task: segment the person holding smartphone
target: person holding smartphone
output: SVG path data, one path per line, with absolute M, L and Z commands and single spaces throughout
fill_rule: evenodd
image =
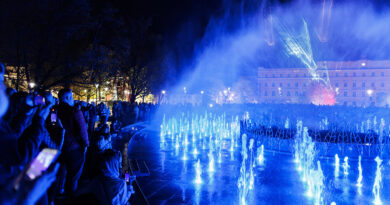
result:
M 22 204 L 31 205 L 36 203 L 46 192 L 55 179 L 58 169 L 58 165 L 54 166 L 50 171 L 44 173 L 33 180 L 22 180 L 19 185 L 20 189 L 15 191 L 12 183 L 20 174 L 18 167 L 28 164 L 23 162 L 26 160 L 30 161 L 37 151 L 40 144 L 40 135 L 43 128 L 43 120 L 48 114 L 47 110 L 50 109 L 50 105 L 41 108 L 37 113 L 35 123 L 30 126 L 34 126 L 30 131 L 30 137 L 22 138 L 13 134 L 8 122 L 4 121 L 2 118 L 8 108 L 9 100 L 5 92 L 5 87 L 3 83 L 4 79 L 4 65 L 0 62 L 0 204 Z

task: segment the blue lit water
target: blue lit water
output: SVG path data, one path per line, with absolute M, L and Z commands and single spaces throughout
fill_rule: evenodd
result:
M 241 157 L 238 147 L 233 153 L 226 149 L 222 150 L 222 162 L 218 163 L 215 159 L 215 172 L 211 174 L 207 171 L 209 162 L 208 149 L 204 149 L 198 144 L 198 155 L 194 156 L 192 152 L 192 145 L 188 146 L 187 150 L 183 147 L 176 149 L 173 142 L 168 137 L 165 144 L 160 143 L 161 139 L 158 132 L 147 131 L 145 136 L 135 136 L 129 145 L 129 158 L 143 160 L 148 164 L 151 173 L 150 177 L 140 177 L 138 180 L 146 196 L 151 204 L 239 204 L 237 181 L 240 175 Z M 307 190 L 306 184 L 301 179 L 292 155 L 286 154 L 269 152 L 265 146 L 264 165 L 255 167 L 255 175 L 254 189 L 250 191 L 247 200 L 247 204 L 314 204 L 314 200 L 309 198 L 305 195 Z M 349 158 L 349 175 L 344 176 L 343 163 L 344 156 L 340 156 L 339 176 L 335 177 L 334 157 L 320 160 L 325 179 L 325 189 L 322 195 L 325 205 L 334 202 L 338 204 L 374 204 L 373 186 L 375 178 L 376 164 L 375 160 L 362 160 L 363 176 L 362 187 L 356 186 L 358 177 L 358 160 Z M 389 188 L 390 180 L 389 161 L 384 159 L 382 170 L 383 184 L 380 195 L 383 204 L 390 204 Z M 194 183 L 196 176 L 196 163 L 199 158 L 202 169 L 201 175 L 203 183 L 199 185 Z M 185 152 L 188 160 L 182 160 Z

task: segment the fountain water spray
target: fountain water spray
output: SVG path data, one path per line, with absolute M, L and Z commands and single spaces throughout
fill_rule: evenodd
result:
M 210 151 L 209 156 L 209 164 L 208 171 L 210 174 L 214 172 L 215 172 L 214 163 L 214 157 L 212 153 Z
M 315 205 L 318 205 L 323 204 L 323 199 L 321 195 L 323 191 L 324 187 L 324 183 L 325 177 L 324 177 L 320 162 L 321 161 L 317 161 L 317 169 L 318 170 L 314 171 L 314 193 Z
M 349 166 L 348 162 L 348 158 L 347 155 L 344 159 L 343 168 L 344 172 L 344 176 L 350 175 L 349 174 L 348 170 L 350 166 Z
M 254 146 L 254 139 L 252 139 L 254 138 L 250 139 L 249 152 L 250 150 L 249 167 L 250 171 L 249 175 L 250 173 L 249 180 L 249 188 L 251 191 L 254 187 L 254 171 L 253 169 L 255 165 L 254 154 L 253 148 Z
M 195 156 L 199 154 L 197 148 L 195 147 L 193 151 L 193 155 Z
M 259 147 L 258 150 L 258 163 L 259 165 L 263 165 L 264 163 L 264 145 L 261 145 L 260 149 Z
M 247 136 L 248 135 L 244 134 L 242 136 L 242 149 L 241 153 L 242 157 L 242 161 L 240 171 L 240 176 L 238 180 L 239 196 L 240 204 L 245 205 L 246 203 L 246 197 L 248 193 L 249 189 L 249 185 L 248 181 L 249 175 L 247 168 L 247 160 L 248 156 L 247 147 Z
M 374 184 L 373 189 L 373 193 L 375 198 L 374 201 L 375 204 L 378 205 L 382 204 L 382 202 L 380 198 L 380 192 L 382 187 L 382 183 L 381 164 L 383 160 L 380 159 L 378 155 L 375 159 L 375 160 L 377 164 L 376 175 Z
M 199 158 L 198 160 L 195 166 L 196 166 L 196 174 L 195 183 L 197 184 L 201 184 L 203 182 L 201 176 L 202 172 Z
M 358 187 L 362 187 L 362 178 L 363 180 L 362 171 L 361 161 L 361 157 L 359 154 L 359 159 L 358 166 L 359 176 L 357 180 L 357 185 Z
M 336 179 L 339 175 L 339 172 L 340 160 L 337 153 L 336 155 L 335 153 L 335 170 L 334 175 Z

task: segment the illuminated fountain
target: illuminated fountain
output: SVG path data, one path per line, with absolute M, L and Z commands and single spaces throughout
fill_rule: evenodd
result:
M 195 181 L 193 181 L 197 184 L 201 184 L 203 182 L 201 176 L 202 172 L 199 158 L 196 164 L 195 163 L 196 174 Z
M 339 175 L 339 172 L 340 160 L 337 153 L 336 155 L 335 153 L 335 168 L 334 175 L 336 179 Z
M 215 172 L 214 163 L 214 157 L 212 153 L 210 151 L 209 156 L 209 161 L 208 170 L 209 174 L 213 174 L 211 173 Z
M 240 123 L 238 118 L 234 117 L 227 119 L 226 115 L 216 115 L 209 113 L 202 115 L 182 115 L 176 118 L 164 118 L 164 123 L 160 126 L 161 130 L 159 139 L 172 148 L 176 155 L 171 155 L 184 160 L 183 167 L 187 163 L 194 163 L 195 184 L 203 184 L 202 173 L 207 172 L 211 178 L 212 175 L 214 180 L 218 180 L 219 172 L 225 168 L 227 159 L 229 161 L 228 155 L 223 155 L 223 153 L 230 153 L 230 160 L 228 163 L 233 164 L 239 159 L 239 174 L 237 179 L 237 193 L 240 204 L 247 204 L 253 195 L 251 193 L 256 191 L 256 183 L 255 176 L 259 174 L 259 170 L 268 169 L 264 164 L 265 158 L 265 147 L 270 146 L 269 142 L 262 140 L 262 136 L 250 135 L 244 132 L 240 140 Z M 295 134 L 290 145 L 291 153 L 293 153 L 295 165 L 298 170 L 299 176 L 303 183 L 305 191 L 305 197 L 316 205 L 324 204 L 324 194 L 325 184 L 329 185 L 323 173 L 332 172 L 334 167 L 334 176 L 337 182 L 335 186 L 339 186 L 347 188 L 349 185 L 343 183 L 351 182 L 348 177 L 351 173 L 355 174 L 355 170 L 350 168 L 349 160 L 355 158 L 352 156 L 344 156 L 341 163 L 338 153 L 334 155 L 334 166 L 330 169 L 326 165 L 324 171 L 320 164 L 327 162 L 319 161 L 320 158 L 315 139 L 309 135 L 308 127 L 304 127 L 302 121 L 297 121 Z M 376 204 L 382 203 L 380 196 L 382 181 L 381 171 L 382 163 L 381 159 L 377 158 L 377 168 L 375 182 L 373 186 L 373 192 Z M 357 180 L 348 184 L 357 184 L 359 196 L 363 196 L 360 189 L 363 185 L 363 173 L 362 156 L 359 156 L 358 167 L 356 170 Z M 342 166 L 345 179 L 341 180 L 337 180 L 339 176 L 340 166 Z M 379 135 L 382 131 L 384 122 L 377 124 Z M 362 127 L 366 128 L 368 124 L 373 127 L 372 123 L 364 123 L 361 127 L 355 128 L 360 131 Z M 327 120 L 323 120 L 320 124 L 322 129 L 328 124 Z M 240 151 L 241 157 L 235 158 L 235 154 Z M 286 129 L 287 121 L 280 125 Z M 256 169 L 256 166 L 260 166 L 265 169 Z M 328 197 L 326 203 L 331 203 Z M 208 155 L 206 158 L 201 155 Z M 189 154 L 194 157 L 188 157 Z M 202 161 L 199 159 L 207 159 Z
M 344 159 L 343 167 L 344 173 L 344 175 L 345 177 L 349 175 L 349 174 L 348 170 L 350 166 L 349 166 L 348 162 L 348 158 L 347 155 Z
M 359 188 L 362 187 L 362 181 L 363 177 L 362 172 L 361 160 L 361 156 L 359 155 L 358 167 L 359 175 L 357 181 L 357 185 Z
M 383 160 L 382 160 L 378 157 L 376 157 L 375 160 L 377 164 L 376 169 L 376 175 L 374 184 L 372 192 L 373 192 L 374 196 L 374 203 L 377 205 L 383 204 L 382 203 L 380 196 L 380 192 L 382 187 L 382 176 L 381 171 L 382 165 L 381 165 Z
M 241 153 L 242 157 L 242 161 L 240 171 L 240 176 L 238 180 L 239 195 L 239 199 L 241 204 L 244 205 L 246 204 L 246 197 L 248 193 L 249 189 L 248 184 L 248 178 L 249 176 L 247 168 L 247 160 L 248 156 L 247 147 L 247 136 L 248 135 L 244 134 L 242 136 L 242 149 Z
M 258 155 L 257 160 L 258 158 L 258 163 L 259 165 L 263 165 L 264 163 L 264 145 L 261 145 L 260 149 L 259 147 L 257 151 Z
M 253 169 L 255 166 L 255 160 L 253 146 L 254 148 L 254 139 L 250 139 L 249 150 L 250 154 L 249 161 L 250 176 L 249 177 L 249 190 L 252 190 L 254 187 L 254 169 Z

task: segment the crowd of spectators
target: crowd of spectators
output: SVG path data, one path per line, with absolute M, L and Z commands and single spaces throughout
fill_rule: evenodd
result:
M 141 121 L 148 120 L 155 107 L 148 104 L 140 104 L 132 105 L 126 102 L 113 102 L 112 115 L 109 108 L 104 102 L 97 105 L 81 101 L 74 101 L 72 89 L 63 89 L 59 91 L 57 100 L 50 92 L 44 91 L 18 92 L 11 88 L 6 88 L 4 84 L 4 67 L 0 62 L 0 200 L 0 204 L 57 204 L 57 202 L 68 204 L 75 204 L 88 195 L 89 203 L 95 202 L 102 204 L 128 204 L 131 194 L 134 193 L 132 186 L 132 180 L 125 180 L 121 165 L 122 158 L 120 152 L 112 148 L 112 136 L 118 134 L 123 126 Z M 54 155 L 45 155 L 50 152 Z

